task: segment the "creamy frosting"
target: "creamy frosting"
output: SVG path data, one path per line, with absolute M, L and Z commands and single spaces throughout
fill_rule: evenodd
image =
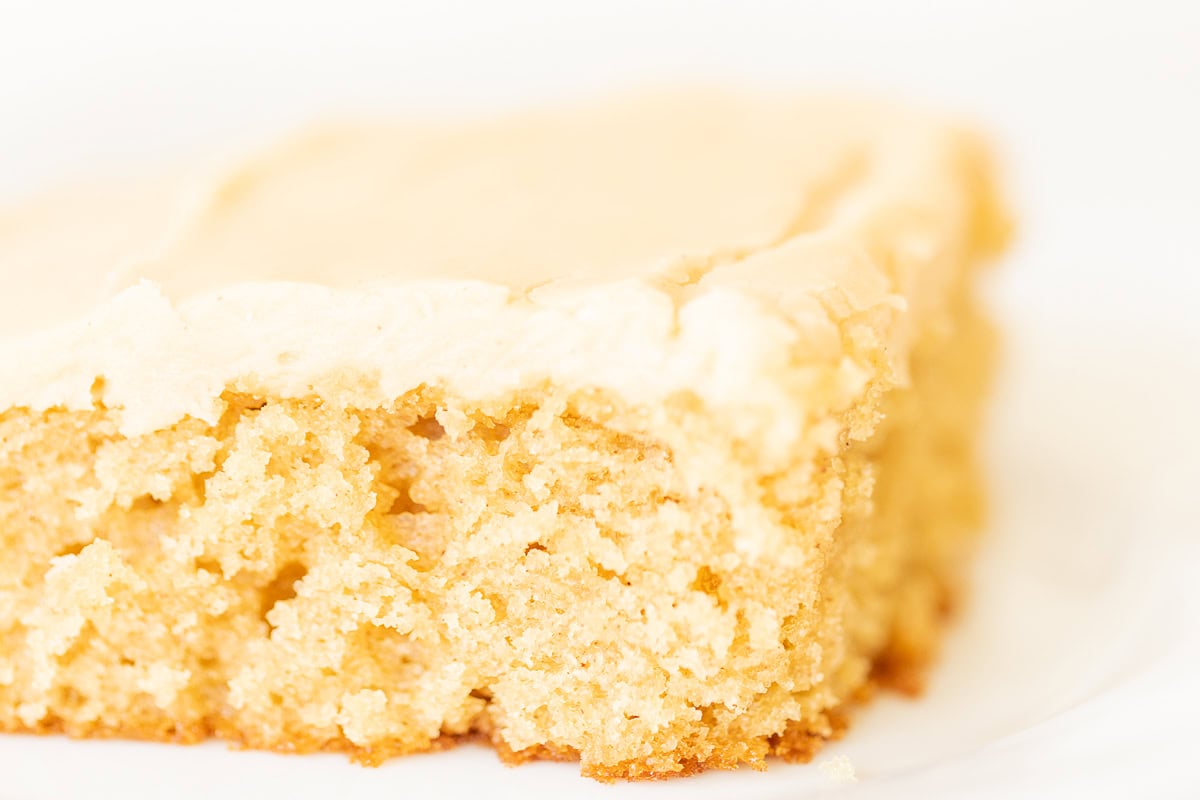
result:
M 860 392 L 867 376 L 842 355 L 839 324 L 851 314 L 877 308 L 889 319 L 890 355 L 902 364 L 912 323 L 957 265 L 979 242 L 983 166 L 974 140 L 938 119 L 872 104 L 809 97 L 676 91 L 469 123 L 348 125 L 306 133 L 214 173 L 46 199 L 0 219 L 0 266 L 12 287 L 0 302 L 0 406 L 90 408 L 97 390 L 129 435 L 171 424 L 186 414 L 212 420 L 221 390 L 230 385 L 287 396 L 315 393 L 340 402 L 380 404 L 424 382 L 483 397 L 548 378 L 568 387 L 603 386 L 641 403 L 689 390 L 718 408 L 770 410 L 757 419 L 791 419 L 782 409 L 813 388 L 818 365 L 841 376 L 821 400 L 835 406 Z M 772 430 L 773 439 L 788 442 L 796 432 Z

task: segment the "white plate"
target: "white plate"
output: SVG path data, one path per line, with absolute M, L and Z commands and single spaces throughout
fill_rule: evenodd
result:
M 994 407 L 990 459 L 994 505 L 993 522 L 979 554 L 973 596 L 952 630 L 926 696 L 916 702 L 885 695 L 858 715 L 845 740 L 826 748 L 810 766 L 775 764 L 766 772 L 711 773 L 662 783 L 606 786 L 579 777 L 576 765 L 540 763 L 509 770 L 482 746 L 399 759 L 370 770 L 333 755 L 292 756 L 230 751 L 217 742 L 195 747 L 18 736 L 0 738 L 0 796 L 7 798 L 183 798 L 472 797 L 685 798 L 1126 796 L 1200 797 L 1200 771 L 1192 761 L 1200 735 L 1197 615 L 1200 609 L 1192 579 L 1200 557 L 1196 509 L 1200 425 L 1190 417 L 1200 385 L 1194 343 L 1168 335 L 1139 337 L 1010 313 L 1008 352 Z M 858 781 L 839 784 L 822 764 L 845 756 L 854 767 Z

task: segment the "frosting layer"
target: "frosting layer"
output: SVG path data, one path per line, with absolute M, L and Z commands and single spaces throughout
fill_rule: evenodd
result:
M 235 384 L 282 397 L 315 394 L 333 402 L 380 405 L 421 383 L 436 383 L 478 397 L 546 379 L 571 388 L 604 387 L 640 404 L 690 391 L 718 409 L 778 411 L 789 403 L 841 407 L 861 392 L 867 375 L 847 357 L 844 322 L 867 313 L 901 380 L 914 320 L 935 313 L 958 264 L 994 246 L 1001 230 L 981 149 L 974 137 L 936 117 L 869 103 L 823 98 L 693 91 L 642 95 L 485 121 L 328 127 L 306 133 L 215 172 L 43 201 L 0 220 L 0 267 L 17 278 L 0 311 L 7 321 L 0 345 L 0 406 L 89 408 L 97 399 L 120 412 L 125 433 L 157 429 L 188 415 L 213 420 L 222 388 Z

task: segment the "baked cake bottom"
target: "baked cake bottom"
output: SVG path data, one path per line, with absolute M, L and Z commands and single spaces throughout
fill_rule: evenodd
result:
M 923 334 L 912 351 L 910 388 L 879 391 L 875 409 L 858 409 L 863 435 L 764 475 L 754 453 L 738 450 L 696 403 L 680 397 L 669 410 L 680 428 L 721 456 L 685 469 L 664 439 L 637 429 L 638 410 L 603 392 L 567 393 L 545 384 L 482 403 L 421 387 L 378 409 L 336 407 L 315 397 L 280 399 L 227 390 L 223 417 L 214 425 L 193 419 L 133 439 L 121 436 L 112 411 L 5 410 L 0 422 L 0 729 L 195 742 L 214 735 L 248 747 L 294 752 L 339 750 L 368 765 L 472 736 L 487 737 L 505 759 L 578 758 L 585 774 L 602 779 L 664 777 L 710 767 L 763 766 L 768 755 L 804 760 L 845 726 L 847 710 L 879 682 L 915 692 L 960 579 L 982 508 L 974 445 L 992 341 L 989 329 L 964 299 L 945 332 Z M 759 531 L 758 553 L 749 557 L 736 532 Z

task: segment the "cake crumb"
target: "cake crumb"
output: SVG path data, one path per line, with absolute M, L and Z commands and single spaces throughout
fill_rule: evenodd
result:
M 827 758 L 819 762 L 818 767 L 834 784 L 842 784 L 857 783 L 858 779 L 852 762 L 846 755 L 840 755 Z

